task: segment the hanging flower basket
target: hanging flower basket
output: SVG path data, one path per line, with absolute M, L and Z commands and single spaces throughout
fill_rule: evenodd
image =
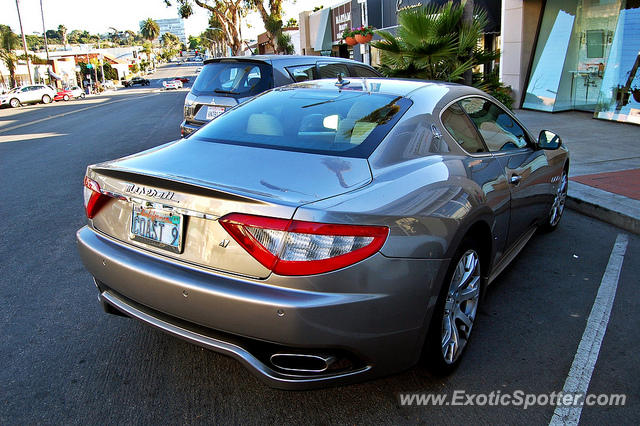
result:
M 353 29 L 348 29 L 348 28 L 343 31 L 342 35 L 342 39 L 344 43 L 350 46 L 353 46 L 357 44 L 357 42 L 354 37 L 354 34 Z
M 372 40 L 373 36 L 372 34 L 370 35 L 366 35 L 356 34 L 355 36 L 355 40 L 357 43 L 364 44 L 368 43 Z
M 351 36 L 348 36 L 344 38 L 344 42 L 348 45 L 350 46 L 354 46 L 354 45 L 358 44 L 358 43 L 355 38 Z
M 368 43 L 372 40 L 374 32 L 374 26 L 368 26 L 366 27 L 362 26 L 352 30 L 354 37 L 358 43 L 364 44 Z

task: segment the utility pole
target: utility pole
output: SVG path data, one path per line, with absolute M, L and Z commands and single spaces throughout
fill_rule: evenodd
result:
M 473 20 L 474 0 L 466 0 L 463 9 L 462 21 L 469 26 L 473 24 Z M 472 82 L 473 71 L 470 69 L 463 73 L 464 84 L 471 86 Z
M 102 81 L 103 85 L 105 81 L 104 72 L 104 66 L 103 68 L 104 57 L 102 53 L 100 51 L 100 61 L 101 71 Z M 101 50 L 100 41 L 100 39 L 99 38 L 98 45 L 98 49 Z M 97 77 L 96 78 L 97 80 Z
M 28 51 L 25 34 L 24 33 L 21 18 L 19 6 L 19 0 L 16 0 L 16 4 L 18 15 L 21 33 L 22 40 L 23 44 L 23 48 L 25 53 L 27 69 L 28 70 L 29 80 L 30 84 L 33 84 L 33 81 L 31 73 L 29 59 L 28 55 Z
M 43 35 L 47 60 L 47 74 L 49 74 L 50 83 L 52 79 L 49 67 L 50 66 L 49 61 L 50 61 L 48 49 L 48 42 L 46 33 L 46 29 L 45 25 L 43 7 L 42 0 L 40 0 L 41 14 L 43 31 Z
M 46 33 L 45 23 L 44 16 L 42 0 L 40 0 L 41 12 L 42 21 L 43 33 L 45 48 L 47 60 L 48 62 L 49 60 L 48 41 Z

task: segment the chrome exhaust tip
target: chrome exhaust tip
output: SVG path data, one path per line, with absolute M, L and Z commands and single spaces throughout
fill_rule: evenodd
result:
M 301 373 L 322 373 L 327 371 L 336 360 L 335 356 L 327 355 L 308 354 L 294 353 L 276 353 L 270 356 L 270 363 L 279 369 L 290 372 Z

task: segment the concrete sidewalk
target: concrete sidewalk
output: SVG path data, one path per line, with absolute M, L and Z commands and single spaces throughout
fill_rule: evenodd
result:
M 570 179 L 567 206 L 581 212 L 640 235 L 640 126 L 593 119 L 593 113 L 572 111 L 554 114 L 527 110 L 517 110 L 516 115 L 536 136 L 541 129 L 547 129 L 558 133 L 570 151 Z

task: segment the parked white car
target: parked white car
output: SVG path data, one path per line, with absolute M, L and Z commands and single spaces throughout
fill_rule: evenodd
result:
M 164 86 L 165 90 L 176 89 L 176 90 L 183 87 L 182 81 L 178 80 L 165 80 L 163 83 L 163 88 Z
M 0 96 L 0 106 L 8 105 L 15 108 L 23 104 L 32 103 L 37 103 L 41 102 L 47 104 L 53 100 L 57 93 L 54 89 L 49 86 L 42 84 L 32 85 L 24 86 L 13 89 L 6 94 Z

